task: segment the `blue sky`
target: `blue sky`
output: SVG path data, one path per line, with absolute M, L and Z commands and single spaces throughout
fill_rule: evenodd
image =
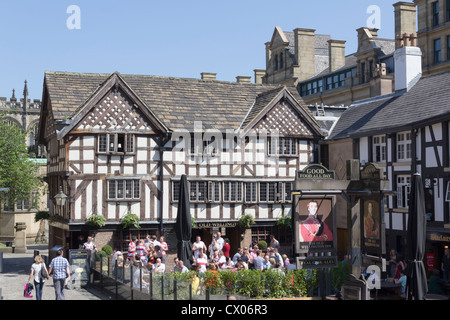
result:
M 379 32 L 380 38 L 394 38 L 394 25 L 393 0 L 357 0 L 280 0 L 276 1 L 258 0 L 223 1 L 211 0 L 148 0 L 110 1 L 100 0 L 40 0 L 0 0 L 0 11 L 2 15 L 0 22 L 0 96 L 9 98 L 14 87 L 17 96 L 21 97 L 25 78 L 27 80 L 31 99 L 41 99 L 44 74 L 46 70 L 58 71 L 111 73 L 115 71 L 125 74 L 142 74 L 194 78 L 200 78 L 200 72 L 216 72 L 218 80 L 234 81 L 237 75 L 253 76 L 253 69 L 265 69 L 265 42 L 270 41 L 275 25 L 288 32 L 298 27 L 316 29 L 316 34 L 329 34 L 333 39 L 346 40 L 346 55 L 355 52 L 357 41 L 356 29 L 367 25 L 368 17 L 367 8 L 373 4 L 380 8 L 381 26 Z M 72 12 L 66 13 L 70 4 L 80 7 L 80 29 L 68 29 L 67 20 L 71 21 Z

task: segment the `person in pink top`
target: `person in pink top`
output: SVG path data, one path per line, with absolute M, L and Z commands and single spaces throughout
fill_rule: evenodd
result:
M 166 264 L 165 263 L 166 255 L 166 251 L 168 251 L 168 246 L 166 242 L 165 241 L 164 236 L 161 236 L 159 240 L 160 244 L 161 244 L 160 249 L 162 256 L 162 263 Z

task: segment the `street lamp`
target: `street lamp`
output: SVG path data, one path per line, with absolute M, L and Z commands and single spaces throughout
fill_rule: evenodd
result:
M 65 204 L 67 197 L 62 190 L 62 188 L 60 185 L 58 194 L 54 197 L 56 202 L 56 205 L 61 207 Z

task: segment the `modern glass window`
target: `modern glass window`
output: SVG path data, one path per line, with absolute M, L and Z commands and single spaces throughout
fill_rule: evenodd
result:
M 434 40 L 434 63 L 440 63 L 441 61 L 441 39 L 439 38 Z
M 410 176 L 406 176 L 401 175 L 397 176 L 397 208 L 402 208 L 407 209 L 408 207 L 408 199 L 410 192 L 411 187 L 410 182 Z
M 438 26 L 439 24 L 439 1 L 436 1 L 432 3 L 432 25 L 434 26 Z
M 386 139 L 384 135 L 380 136 L 374 136 L 373 139 L 373 158 L 375 162 L 379 162 L 387 160 L 386 159 Z
M 126 180 L 108 180 L 108 200 L 117 200 L 136 199 L 140 199 L 140 179 L 130 179 Z
M 397 160 L 402 161 L 411 159 L 411 133 L 409 132 L 406 132 L 402 133 L 398 133 L 397 136 Z

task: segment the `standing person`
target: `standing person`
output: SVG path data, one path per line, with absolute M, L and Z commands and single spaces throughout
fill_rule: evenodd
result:
M 226 237 L 225 242 L 222 249 L 223 252 L 225 257 L 229 257 L 230 255 L 230 248 L 229 239 L 227 238 Z
M 136 249 L 136 243 L 137 239 L 136 236 L 133 236 L 132 241 L 131 240 L 128 246 L 128 251 L 127 256 L 128 260 L 133 261 Z
M 269 246 L 274 249 L 279 249 L 280 245 L 278 240 L 272 235 L 270 237 L 270 241 Z
M 88 236 L 87 240 L 83 245 L 83 249 L 87 250 L 91 250 L 92 251 L 96 250 L 96 246 L 94 242 L 93 241 L 93 240 L 92 236 Z
M 222 250 L 225 243 L 225 242 L 221 235 L 221 232 L 217 232 L 216 238 L 216 242 L 218 245 L 218 250 L 220 251 Z
M 63 257 L 63 250 L 60 248 L 57 252 L 57 256 L 51 261 L 48 272 L 50 275 L 53 270 L 53 278 L 56 300 L 65 300 L 64 289 L 66 278 L 70 282 L 70 267 L 69 263 L 66 258 Z
M 450 280 L 450 249 L 448 248 L 446 248 L 444 252 L 445 253 L 442 259 L 441 268 L 441 269 L 443 272 L 443 278 L 445 282 L 449 282 Z
M 253 259 L 253 268 L 256 270 L 262 271 L 263 270 L 263 266 L 264 258 L 262 256 L 263 251 L 258 250 L 257 252 L 256 250 L 256 255 Z
M 194 254 L 194 258 L 197 259 L 199 255 L 199 251 L 198 251 L 200 248 L 203 249 L 203 252 L 206 252 L 207 250 L 206 246 L 202 240 L 201 242 L 201 237 L 199 236 L 197 236 L 195 241 L 192 246 L 192 250 Z
M 138 257 L 139 255 L 139 257 L 144 264 L 147 264 L 148 260 L 148 256 L 147 258 L 148 253 L 147 249 L 144 243 L 144 240 L 140 240 L 138 245 L 136 247 L 135 252 Z
M 165 241 L 165 240 L 164 236 L 160 236 L 160 237 L 159 241 L 161 245 L 160 249 L 162 256 L 162 263 L 166 264 L 166 253 L 168 250 L 168 245 Z
M 34 262 L 31 267 L 31 271 L 29 276 L 28 283 L 30 282 L 32 277 L 34 277 L 34 284 L 36 296 L 36 300 L 42 300 L 42 293 L 44 285 L 45 280 L 49 279 L 48 274 L 49 274 L 44 262 L 41 256 L 40 255 L 36 255 L 34 259 Z M 41 277 L 41 271 L 43 267 L 47 274 L 46 278 Z

